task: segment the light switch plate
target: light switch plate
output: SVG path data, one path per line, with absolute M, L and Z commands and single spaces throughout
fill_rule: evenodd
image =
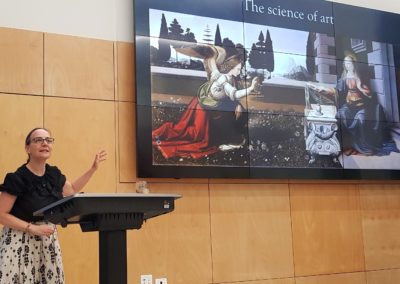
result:
M 167 284 L 167 278 L 158 278 L 156 279 L 155 280 L 155 284 Z
M 152 284 L 152 275 L 141 275 L 141 277 L 140 284 Z

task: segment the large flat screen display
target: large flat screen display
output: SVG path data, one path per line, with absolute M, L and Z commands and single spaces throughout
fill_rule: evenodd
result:
M 400 126 L 399 111 L 400 63 L 400 15 L 320 0 L 135 0 L 135 13 L 137 105 L 137 152 L 138 176 L 145 177 L 263 178 L 382 179 L 400 179 Z

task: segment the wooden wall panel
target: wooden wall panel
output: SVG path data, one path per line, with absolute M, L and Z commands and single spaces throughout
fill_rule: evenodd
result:
M 293 241 L 295 272 L 295 276 L 301 276 L 359 271 L 364 271 L 364 261 L 361 220 L 359 193 L 355 185 L 315 184 L 291 184 L 290 189 L 292 217 Z
M 230 282 L 292 277 L 293 271 L 292 242 L 290 224 L 289 194 L 287 185 L 271 184 L 210 184 L 210 194 L 211 228 L 213 264 L 213 279 L 215 283 L 224 282 Z
M 115 139 L 116 135 L 114 102 L 70 99 L 47 97 L 45 100 L 45 126 L 51 130 L 56 140 L 54 147 L 53 157 L 50 162 L 59 166 L 66 176 L 72 181 L 77 178 L 92 165 L 96 152 L 102 149 L 106 150 L 108 154 L 106 161 L 101 164 L 98 170 L 84 189 L 85 192 L 116 192 L 116 144 Z
M 184 197 L 175 202 L 175 209 L 172 213 L 152 219 L 145 223 L 142 229 L 138 231 L 129 231 L 128 236 L 128 283 L 140 283 L 140 274 L 151 274 L 155 277 L 167 277 L 168 283 L 179 284 L 200 284 L 211 283 L 211 261 L 209 203 L 207 185 L 198 184 L 150 183 L 149 187 L 152 193 L 178 193 Z
M 136 102 L 135 90 L 134 57 L 134 43 L 116 42 L 117 54 L 117 101 L 123 101 Z
M 1 65 L 0 70 L 0 92 L 6 93 L 35 94 L 39 95 L 43 94 L 43 34 L 44 33 L 5 28 L 0 28 L 0 61 Z
M 284 279 L 263 280 L 257 281 L 242 282 L 238 282 L 224 283 L 225 284 L 236 284 L 240 283 L 241 284 L 295 284 L 295 280 L 292 278 L 286 278 Z
M 136 183 L 117 183 L 117 193 L 135 193 L 136 191 Z
M 362 210 L 362 219 L 364 238 L 364 245 L 367 270 L 372 270 L 392 268 L 400 268 L 400 189 L 399 185 L 390 185 L 379 184 L 375 185 L 360 185 L 360 191 Z
M 371 271 L 367 272 L 367 283 L 370 284 L 396 284 L 400 283 L 400 269 L 393 269 L 391 270 L 387 270 Z
M 119 182 L 136 182 L 136 127 L 135 106 L 133 103 L 123 102 L 119 102 L 118 105 L 118 150 L 119 172 Z
M 7 172 L 13 172 L 21 165 L 26 162 L 27 157 L 24 144 L 26 136 L 32 128 L 43 126 L 43 98 L 36 96 L 15 95 L 7 94 L 0 94 L 0 108 L 1 106 L 0 116 L 0 184 L 2 183 Z
M 68 225 L 66 229 L 59 226 L 57 228 L 59 235 L 62 253 L 66 283 L 74 283 L 97 284 L 99 283 L 99 255 L 98 232 L 81 232 L 80 225 Z
M 329 275 L 312 276 L 308 277 L 300 277 L 296 278 L 296 284 L 322 284 L 320 283 L 327 284 L 367 284 L 366 280 L 366 276 L 364 272 L 360 272 L 358 273 L 335 274 Z
M 45 126 L 49 128 L 56 139 L 54 147 L 53 157 L 49 162 L 58 166 L 71 182 L 77 178 L 92 165 L 96 151 L 104 148 L 108 154 L 107 160 L 101 164 L 98 170 L 83 190 L 85 192 L 116 192 L 116 174 L 115 170 L 116 162 L 115 156 L 116 152 L 115 139 L 116 135 L 114 102 L 57 98 L 47 97 L 45 101 Z M 82 233 L 79 226 L 69 226 L 65 229 L 59 229 L 67 283 L 82 283 L 93 284 L 98 283 L 98 233 Z
M 55 96 L 81 98 L 109 100 L 114 100 L 114 59 L 113 42 L 94 39 L 81 38 L 69 36 L 52 34 L 46 33 L 44 37 L 45 47 L 44 63 L 45 85 L 45 94 L 51 96 Z
M 288 184 L 288 180 L 286 179 L 234 179 L 235 183 L 242 184 Z M 227 184 L 232 183 L 232 179 L 227 179 L 229 178 L 224 179 L 220 178 L 210 178 L 209 181 L 212 184 Z

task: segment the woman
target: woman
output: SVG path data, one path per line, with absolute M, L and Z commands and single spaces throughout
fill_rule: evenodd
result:
M 244 114 L 244 108 L 240 100 L 255 89 L 258 82 L 255 77 L 248 88 L 238 90 L 236 82 L 243 66 L 244 56 L 236 50 L 228 57 L 225 50 L 219 47 L 203 46 L 197 46 L 197 52 L 202 49 L 203 54 L 208 54 L 204 57 L 204 64 L 210 79 L 198 89 L 197 95 L 189 104 L 180 119 L 177 123 L 167 122 L 152 131 L 153 145 L 158 148 L 165 158 L 178 157 L 191 157 L 197 159 L 219 151 L 226 151 L 242 147 L 246 141 L 245 136 L 246 132 L 247 118 Z M 193 54 L 193 50 L 182 50 L 178 51 L 188 55 L 200 57 L 200 54 Z
M 356 59 L 354 55 L 348 55 L 344 57 L 343 68 L 343 73 L 336 86 L 336 90 L 323 87 L 316 87 L 317 91 L 324 93 L 335 94 L 337 90 L 339 97 L 339 108 L 335 117 L 340 120 L 341 126 L 343 143 L 342 144 L 344 154 L 349 155 L 359 154 L 366 155 L 388 155 L 392 152 L 399 152 L 395 144 L 390 135 L 390 131 L 386 124 L 385 114 L 383 108 L 377 101 L 368 87 L 362 81 L 356 68 Z
M 100 163 L 106 159 L 105 151 L 98 152 L 90 169 L 74 182 L 68 181 L 58 168 L 45 163 L 51 156 L 54 139 L 49 131 L 43 128 L 35 128 L 28 133 L 25 142 L 25 149 L 28 155 L 28 161 L 13 173 L 8 173 L 5 178 L 4 184 L 0 185 L 0 223 L 4 226 L 0 240 L 0 284 L 47 283 L 64 283 L 64 275 L 60 248 L 56 228 L 53 224 L 43 221 L 41 217 L 34 217 L 33 212 L 64 197 L 79 192 L 87 183 L 97 169 Z

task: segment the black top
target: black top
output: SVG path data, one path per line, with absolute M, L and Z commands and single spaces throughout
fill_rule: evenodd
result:
M 54 202 L 63 198 L 62 191 L 66 178 L 57 167 L 46 164 L 45 173 L 43 176 L 38 176 L 31 172 L 24 164 L 13 173 L 8 173 L 5 178 L 4 183 L 0 185 L 0 191 L 8 193 L 17 197 L 17 198 L 11 210 L 10 214 L 28 222 L 35 221 L 39 221 L 43 219 L 43 217 L 33 216 L 33 212 L 34 212 Z

